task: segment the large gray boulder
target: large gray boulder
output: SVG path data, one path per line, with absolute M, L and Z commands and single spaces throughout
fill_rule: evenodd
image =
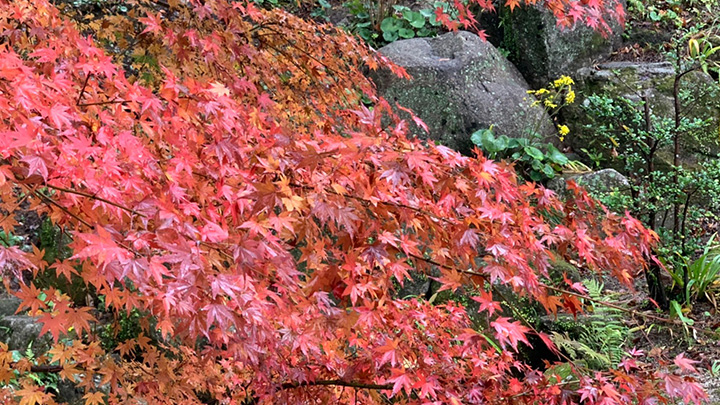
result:
M 20 299 L 13 296 L 8 295 L 4 293 L 0 293 L 0 318 L 7 316 L 11 316 L 15 314 L 21 302 Z
M 495 133 L 502 134 L 512 137 L 527 137 L 536 131 L 546 141 L 555 138 L 556 130 L 543 108 L 532 106 L 532 99 L 527 93 L 529 86 L 514 66 L 489 43 L 472 33 L 461 31 L 432 38 L 419 38 L 397 41 L 382 48 L 380 52 L 398 65 L 404 67 L 413 79 L 409 81 L 399 78 L 386 70 L 372 74 L 380 94 L 392 103 L 396 102 L 414 111 L 430 128 L 430 137 L 453 149 L 466 153 L 472 149 L 471 135 L 474 131 L 495 125 Z M 411 131 L 416 135 L 425 136 L 421 129 L 411 124 Z
M 603 60 L 622 44 L 623 27 L 619 23 L 610 21 L 609 25 L 612 32 L 604 36 L 598 31 L 579 23 L 569 28 L 559 28 L 552 12 L 542 5 L 520 7 L 508 15 L 504 22 L 502 43 L 509 53 L 510 59 L 534 88 L 545 87 L 548 82 L 562 75 L 573 75 L 576 70 Z

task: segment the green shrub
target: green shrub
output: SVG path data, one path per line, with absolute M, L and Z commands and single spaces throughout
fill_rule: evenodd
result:
M 40 226 L 39 235 L 39 248 L 45 252 L 43 259 L 51 265 L 57 261 L 65 260 L 71 256 L 71 251 L 68 245 L 71 240 L 70 236 L 65 233 L 48 218 L 45 218 Z M 62 276 L 58 276 L 53 268 L 48 268 L 36 277 L 34 284 L 39 288 L 53 287 L 63 293 L 67 294 L 76 305 L 86 305 L 88 297 L 94 296 L 94 292 L 80 278 L 73 275 L 70 280 Z
M 114 318 L 113 321 L 102 326 L 99 332 L 102 347 L 106 350 L 111 350 L 116 347 L 120 343 L 139 337 L 142 331 L 140 323 L 141 316 L 140 312 L 134 309 L 129 314 L 125 312 L 121 312 L 113 314 Z

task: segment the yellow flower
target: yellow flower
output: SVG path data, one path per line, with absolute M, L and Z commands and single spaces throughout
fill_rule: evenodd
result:
M 558 88 L 564 85 L 574 85 L 574 81 L 569 77 L 564 75 L 554 81 L 553 84 L 555 88 Z
M 545 88 L 542 88 L 534 92 L 535 95 L 540 96 L 544 95 L 549 93 L 549 90 Z
M 559 133 L 563 138 L 570 132 L 569 128 L 565 125 L 560 125 L 558 128 Z
M 544 99 L 544 104 L 546 107 L 553 108 L 557 108 L 558 106 L 556 104 L 552 103 L 551 99 L 546 99 L 545 101 Z
M 566 96 L 566 101 L 569 105 L 570 104 L 574 103 L 576 95 L 574 91 L 573 90 L 569 90 Z

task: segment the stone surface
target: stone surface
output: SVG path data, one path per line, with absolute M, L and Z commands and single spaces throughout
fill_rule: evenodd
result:
M 35 318 L 25 315 L 15 313 L 20 303 L 20 299 L 4 294 L 0 294 L 0 341 L 8 344 L 9 350 L 17 350 L 23 352 L 30 346 L 34 353 L 42 353 L 49 348 L 50 339 L 48 334 L 40 339 L 39 337 L 42 326 Z
M 396 295 L 397 297 L 402 299 L 421 298 L 429 298 L 439 287 L 438 282 L 433 286 L 433 281 L 425 275 L 414 271 L 410 273 L 411 279 L 405 279 L 402 286 L 397 290 Z M 434 287 L 434 289 L 430 288 Z
M 673 91 L 675 71 L 672 65 L 667 62 L 654 62 L 650 63 L 636 62 L 610 62 L 591 67 L 587 67 L 577 70 L 576 81 L 583 94 L 605 93 L 614 97 L 623 97 L 633 100 L 640 101 L 641 96 L 647 96 L 654 112 L 666 116 L 671 116 L 673 112 Z M 713 82 L 711 77 L 700 72 L 695 72 L 685 76 L 681 82 L 681 89 L 688 90 L 693 90 L 700 87 L 711 86 Z
M 617 190 L 621 191 L 625 190 L 629 190 L 631 186 L 627 178 L 614 169 L 604 169 L 595 172 L 581 175 L 574 177 L 574 180 L 580 185 L 586 188 L 589 192 L 597 194 L 608 193 Z
M 36 318 L 25 315 L 15 313 L 22 300 L 4 293 L 0 293 L 0 341 L 8 345 L 9 350 L 16 350 L 24 354 L 29 347 L 35 355 L 43 354 L 50 348 L 51 338 L 49 334 L 39 337 L 42 327 Z M 60 403 L 74 405 L 84 404 L 83 391 L 74 384 L 66 380 L 61 380 L 57 384 L 56 400 Z
M 623 28 L 618 22 L 610 22 L 612 33 L 605 37 L 599 32 L 580 23 L 571 28 L 562 29 L 557 27 L 556 20 L 551 11 L 540 4 L 532 7 L 520 7 L 507 15 L 502 35 L 503 47 L 508 50 L 510 59 L 533 87 L 538 88 L 546 86 L 548 82 L 562 75 L 571 75 L 578 69 L 603 60 L 616 48 L 622 44 Z
M 532 101 L 526 92 L 529 87 L 515 67 L 488 42 L 469 32 L 460 31 L 433 38 L 419 38 L 397 41 L 382 48 L 380 52 L 405 69 L 414 78 L 410 81 L 398 78 L 387 71 L 381 71 L 373 74 L 379 93 L 392 103 L 396 102 L 413 110 L 430 128 L 430 137 L 447 146 L 466 153 L 473 148 L 470 137 L 474 131 L 495 125 L 494 132 L 512 137 L 526 137 L 536 131 L 545 141 L 555 138 L 555 129 L 543 108 L 531 106 Z M 418 136 L 425 136 L 421 129 L 411 124 L 411 131 Z
M 0 297 L 0 318 L 7 316 L 15 315 L 15 313 L 19 306 L 22 301 L 18 298 L 2 294 Z
M 614 169 L 604 169 L 597 171 L 588 173 L 556 178 L 550 181 L 547 187 L 561 194 L 566 191 L 567 180 L 574 180 L 577 184 L 583 186 L 589 193 L 597 195 L 608 194 L 614 191 L 629 192 L 631 185 L 626 177 Z
M 31 346 L 34 353 L 43 353 L 48 347 L 49 339 L 39 337 L 42 326 L 35 318 L 24 315 L 14 315 L 10 316 L 4 316 L 0 321 L 0 341 L 7 343 L 10 350 L 17 350 L 23 352 Z

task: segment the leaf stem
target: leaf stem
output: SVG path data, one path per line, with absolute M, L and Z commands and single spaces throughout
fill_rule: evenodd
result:
M 63 192 L 77 195 L 93 199 L 113 206 L 134 214 L 144 218 L 147 216 L 134 210 L 117 203 L 108 200 L 98 196 L 80 191 L 61 187 L 48 184 L 46 184 L 46 187 L 59 191 Z

